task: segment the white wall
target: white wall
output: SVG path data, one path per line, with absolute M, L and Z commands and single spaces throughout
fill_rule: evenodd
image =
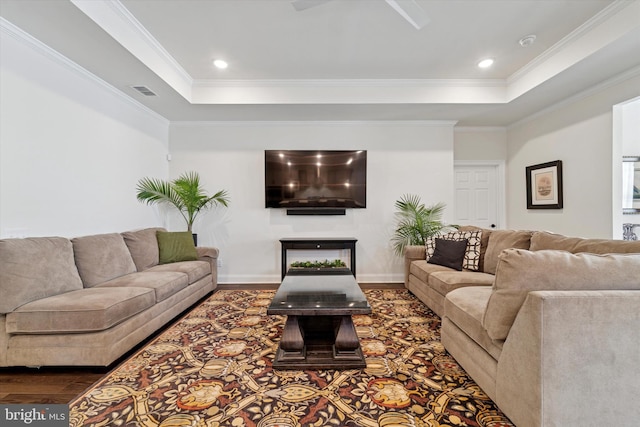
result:
M 547 230 L 567 235 L 600 238 L 612 238 L 612 213 L 614 180 L 613 159 L 619 164 L 619 157 L 615 152 L 613 140 L 613 105 L 640 95 L 640 77 L 636 76 L 603 89 L 563 103 L 523 122 L 512 126 L 508 130 L 507 195 L 507 214 L 510 228 Z M 525 167 L 554 160 L 563 160 L 564 200 L 564 210 L 526 210 Z
M 135 186 L 138 179 L 144 176 L 168 177 L 168 121 L 144 109 L 139 104 L 124 98 L 113 89 L 15 28 L 3 26 L 0 33 L 0 237 L 15 237 L 51 235 L 71 236 L 118 231 L 162 224 L 161 218 L 154 210 L 135 201 Z
M 172 178 L 189 169 L 199 172 L 209 193 L 227 188 L 232 199 L 229 209 L 220 208 L 206 213 L 194 229 L 199 235 L 199 243 L 220 247 L 222 264 L 219 274 L 220 283 L 278 282 L 280 278 L 280 237 L 336 236 L 357 238 L 357 274 L 360 282 L 403 281 L 402 260 L 393 253 L 389 240 L 394 226 L 394 202 L 404 193 L 419 194 L 426 205 L 442 202 L 452 206 L 453 172 L 453 123 L 408 122 L 318 123 L 288 123 L 172 123 L 170 129 L 171 164 L 170 171 Z M 346 216 L 287 216 L 284 210 L 264 208 L 264 149 L 367 149 L 368 161 L 367 208 L 347 210 Z M 175 217 L 171 220 L 175 229 L 184 229 L 184 224 Z M 313 255 L 324 258 L 324 252 Z
M 492 161 L 496 160 L 505 161 L 507 157 L 507 129 L 503 127 L 455 127 L 454 132 L 454 156 L 456 161 Z

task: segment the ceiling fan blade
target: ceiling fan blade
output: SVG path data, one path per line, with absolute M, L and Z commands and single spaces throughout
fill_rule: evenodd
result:
M 292 0 L 291 2 L 292 6 L 297 10 L 295 11 L 301 11 L 332 1 L 330 0 Z
M 410 23 L 418 30 L 427 25 L 430 21 L 430 19 L 426 13 L 415 0 L 385 0 L 388 4 Z

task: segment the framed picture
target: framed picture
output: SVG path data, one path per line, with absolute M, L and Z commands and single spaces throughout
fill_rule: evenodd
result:
M 623 175 L 623 187 L 622 191 L 623 207 L 623 214 L 636 214 L 640 213 L 640 156 L 625 156 L 623 159 L 622 169 Z
M 526 167 L 527 205 L 527 209 L 563 209 L 562 176 L 562 161 L 557 160 L 555 161 L 539 164 Z

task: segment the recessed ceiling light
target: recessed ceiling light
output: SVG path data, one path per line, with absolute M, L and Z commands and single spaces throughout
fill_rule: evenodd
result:
M 213 61 L 214 66 L 218 68 L 219 69 L 225 69 L 228 67 L 228 63 L 226 61 L 219 59 Z
M 486 58 L 488 59 L 484 59 L 479 62 L 478 62 L 477 66 L 481 68 L 487 68 L 492 66 L 494 62 L 494 60 L 490 58 Z

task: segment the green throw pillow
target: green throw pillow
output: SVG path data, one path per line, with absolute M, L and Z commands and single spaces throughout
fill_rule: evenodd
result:
M 199 259 L 194 243 L 192 234 L 188 231 L 182 232 L 173 232 L 157 231 L 157 238 L 159 250 L 159 263 L 164 264 L 182 261 L 190 261 Z

